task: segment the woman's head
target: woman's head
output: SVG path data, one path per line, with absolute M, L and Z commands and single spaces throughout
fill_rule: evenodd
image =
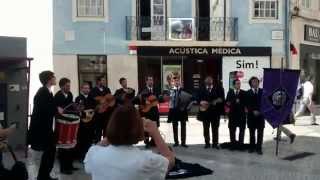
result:
M 52 86 L 56 85 L 56 79 L 54 73 L 50 71 L 44 71 L 39 74 L 39 79 L 42 85 L 45 86 Z
M 132 106 L 120 106 L 115 109 L 115 110 L 112 115 L 109 123 L 108 124 L 106 131 L 106 136 L 111 145 L 131 145 L 136 144 L 140 141 L 144 139 L 144 134 L 143 121 L 140 116 L 137 110 Z

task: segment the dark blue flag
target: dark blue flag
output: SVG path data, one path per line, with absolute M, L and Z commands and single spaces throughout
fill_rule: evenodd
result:
M 264 70 L 263 93 L 261 103 L 261 111 L 266 119 L 271 125 L 274 128 L 276 128 L 284 122 L 289 116 L 292 110 L 292 108 L 295 98 L 298 84 L 299 80 L 300 70 L 276 69 L 272 69 L 266 68 Z

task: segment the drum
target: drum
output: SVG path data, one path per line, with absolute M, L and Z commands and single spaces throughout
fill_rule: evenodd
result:
M 72 114 L 63 114 L 56 117 L 56 128 L 55 128 L 57 136 L 57 148 L 69 149 L 75 147 L 77 143 L 77 137 L 80 120 L 80 117 L 76 115 Z

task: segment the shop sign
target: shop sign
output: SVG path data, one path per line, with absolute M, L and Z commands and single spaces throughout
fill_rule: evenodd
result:
M 196 57 L 203 56 L 271 56 L 271 48 L 269 47 L 203 47 L 199 46 L 185 47 L 169 47 L 149 46 L 142 46 L 138 47 L 137 52 L 138 56 L 192 56 Z
M 230 88 L 232 88 L 232 81 L 239 78 L 242 84 L 242 89 L 247 90 L 250 88 L 249 83 L 248 84 L 249 80 L 252 76 L 255 76 L 259 78 L 262 83 L 263 78 L 263 74 L 264 68 L 270 68 L 270 57 L 266 56 L 248 57 L 233 57 L 231 56 L 227 57 L 223 57 L 222 67 L 223 71 L 223 85 L 226 91 Z M 262 84 L 261 82 L 261 86 L 262 88 Z
M 305 25 L 305 41 L 309 41 L 313 42 L 320 43 L 320 27 L 316 27 L 308 25 Z

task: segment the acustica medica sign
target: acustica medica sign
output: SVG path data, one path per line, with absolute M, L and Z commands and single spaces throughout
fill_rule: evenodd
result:
M 195 46 L 191 47 L 174 47 L 152 46 L 140 46 L 137 48 L 137 52 L 138 56 L 193 56 L 197 57 L 202 56 L 271 56 L 271 47 L 199 47 Z

